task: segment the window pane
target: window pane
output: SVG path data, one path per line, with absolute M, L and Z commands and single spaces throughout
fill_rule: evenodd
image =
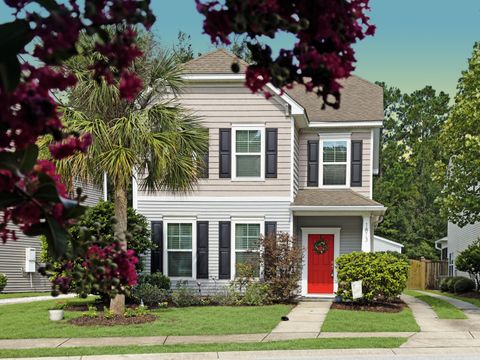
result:
M 251 264 L 254 269 L 254 276 L 257 277 L 259 276 L 260 264 L 259 253 L 257 252 L 236 252 L 236 264 L 243 263 Z
M 192 277 L 192 252 L 176 252 L 168 251 L 168 276 L 173 277 Z
M 323 165 L 323 185 L 346 185 L 346 165 L 334 165 L 328 164 L 330 165 Z
M 258 130 L 236 130 L 236 152 L 247 153 L 257 153 L 261 152 L 261 132 Z
M 168 245 L 168 249 L 192 249 L 192 224 L 168 224 L 167 235 Z
M 236 160 L 236 173 L 237 177 L 260 177 L 260 171 L 261 165 L 260 167 L 261 155 L 237 155 Z
M 236 224 L 235 235 L 235 245 L 236 249 L 247 250 L 258 250 L 259 246 L 260 228 L 260 224 Z
M 323 141 L 323 162 L 347 162 L 347 141 Z

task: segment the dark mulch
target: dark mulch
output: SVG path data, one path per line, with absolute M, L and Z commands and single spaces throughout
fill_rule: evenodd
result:
M 108 319 L 103 316 L 93 317 L 82 316 L 77 318 L 71 319 L 68 322 L 74 325 L 81 326 L 108 326 L 123 325 L 140 324 L 152 322 L 156 321 L 156 316 L 151 314 L 141 315 L 142 316 L 131 317 L 115 316 L 112 318 Z
M 348 302 L 334 302 L 331 307 L 331 309 L 347 310 L 362 311 L 381 312 L 396 313 L 400 312 L 407 305 L 403 301 L 399 300 L 391 303 L 375 303 L 367 304 Z
M 72 311 L 88 311 L 88 306 L 92 306 L 96 308 L 97 311 L 103 311 L 105 305 L 108 309 L 108 304 L 98 303 L 94 302 L 96 303 L 87 303 L 89 304 L 83 303 L 68 303 L 66 306 L 65 310 Z
M 460 296 L 472 298 L 475 298 L 480 299 L 480 292 L 473 291 L 469 292 L 460 294 L 457 294 Z

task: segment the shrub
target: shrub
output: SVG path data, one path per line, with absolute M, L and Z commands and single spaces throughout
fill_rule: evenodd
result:
M 440 286 L 440 290 L 443 292 L 448 292 L 449 290 L 449 285 L 450 279 L 451 278 L 447 277 L 443 279 L 442 279 L 439 286 Z
M 458 270 L 466 272 L 475 280 L 475 284 L 477 288 L 480 284 L 480 239 L 477 239 L 456 257 L 455 261 L 455 265 Z
M 463 277 L 455 276 L 453 277 L 451 277 L 447 278 L 447 291 L 453 293 L 455 292 L 455 283 Z
M 257 306 L 266 305 L 269 301 L 269 285 L 264 283 L 255 282 L 248 285 L 245 290 L 241 303 L 244 305 Z
M 464 278 L 466 277 L 458 279 L 455 283 L 454 288 L 454 292 L 457 293 L 464 293 L 472 291 L 475 289 L 475 283 L 472 279 L 466 278 Z
M 185 281 L 182 282 L 178 281 L 175 289 L 172 293 L 171 298 L 173 304 L 178 307 L 185 307 L 192 306 L 200 304 L 200 299 L 196 294 L 194 289 L 188 287 L 188 283 Z
M 231 283 L 232 287 L 237 290 L 241 293 L 245 290 L 247 286 L 255 281 L 255 270 L 260 264 L 254 264 L 245 262 L 241 262 L 236 264 L 235 278 Z
M 235 287 L 232 285 L 228 286 L 226 286 L 220 291 L 219 291 L 212 296 L 212 302 L 219 305 L 224 306 L 233 306 L 240 305 L 241 303 L 241 297 L 240 293 L 236 291 Z
M 7 284 L 7 281 L 8 279 L 6 275 L 2 273 L 0 273 L 0 294 L 3 291 Z
M 145 305 L 152 307 L 156 307 L 161 303 L 167 301 L 168 297 L 168 293 L 165 289 L 161 289 L 148 283 L 144 283 L 135 287 L 133 292 L 135 300 L 140 304 L 142 300 Z
M 140 276 L 139 279 L 139 284 L 144 284 L 144 283 L 152 285 L 157 287 L 161 289 L 169 290 L 171 286 L 171 281 L 169 277 L 158 271 L 152 274 L 145 274 Z
M 263 281 L 268 285 L 270 302 L 281 303 L 292 302 L 297 295 L 299 291 L 302 268 L 303 252 L 297 241 L 287 233 L 277 233 L 279 234 L 265 236 L 260 239 L 260 243 L 262 251 L 260 257 L 264 272 Z
M 408 261 L 403 258 L 387 252 L 370 253 L 360 252 L 348 253 L 337 258 L 337 267 L 338 289 L 337 294 L 346 300 L 352 300 L 351 282 L 355 281 L 362 280 L 362 284 L 363 298 L 359 301 L 370 302 L 381 301 L 388 302 L 393 300 L 400 295 L 406 286 L 408 274 L 409 265 Z
M 130 317 L 134 317 L 143 316 L 149 314 L 149 312 L 148 307 L 144 306 L 139 306 L 135 308 L 130 308 L 126 309 L 123 316 L 128 318 Z
M 82 313 L 82 316 L 87 317 L 94 318 L 98 316 L 97 309 L 96 307 L 92 305 L 88 305 L 88 311 Z

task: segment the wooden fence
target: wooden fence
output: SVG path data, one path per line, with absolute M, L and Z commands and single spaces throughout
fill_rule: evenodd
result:
M 410 260 L 410 266 L 407 284 L 407 289 L 418 289 L 422 290 L 429 289 L 435 289 L 439 287 L 439 283 L 441 278 L 448 275 L 448 261 L 436 261 L 421 259 L 423 260 Z

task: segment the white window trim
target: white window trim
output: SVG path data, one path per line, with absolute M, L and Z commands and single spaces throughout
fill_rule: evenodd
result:
M 232 165 L 232 181 L 265 181 L 265 125 L 240 124 L 232 125 L 232 157 L 231 161 Z M 236 159 L 237 155 L 236 148 L 236 134 L 237 130 L 245 130 L 260 131 L 260 137 L 261 135 L 260 144 L 260 177 L 237 177 L 237 168 Z M 239 155 L 257 155 L 257 153 L 239 153 Z
M 197 268 L 197 261 L 196 257 L 197 241 L 196 224 L 196 220 L 193 220 L 184 218 L 182 219 L 174 219 L 164 220 L 163 233 L 163 272 L 168 277 L 173 280 L 195 280 L 197 276 L 196 272 Z M 168 224 L 192 224 L 192 249 L 190 250 L 181 249 L 175 250 L 172 249 L 172 251 L 181 252 L 192 252 L 192 277 L 173 277 L 168 274 L 168 251 L 169 253 L 168 244 Z
M 351 138 L 350 134 L 323 134 L 320 136 L 319 147 L 319 187 L 326 188 L 337 189 L 341 189 L 350 188 L 351 164 Z M 324 165 L 323 158 L 323 145 L 325 141 L 345 141 L 347 145 L 346 172 L 346 181 L 345 185 L 323 185 L 323 166 Z M 338 163 L 324 163 L 327 164 L 336 164 Z M 338 164 L 344 164 L 343 162 Z
M 237 220 L 231 222 L 231 276 L 231 280 L 234 280 L 235 276 L 236 268 L 236 240 L 235 236 L 236 232 L 236 224 L 260 224 L 260 236 L 263 236 L 265 220 Z M 263 268 L 260 266 L 260 279 L 263 273 Z M 245 250 L 238 250 L 241 251 L 248 252 Z M 260 246 L 258 251 L 260 254 Z

